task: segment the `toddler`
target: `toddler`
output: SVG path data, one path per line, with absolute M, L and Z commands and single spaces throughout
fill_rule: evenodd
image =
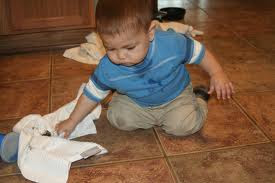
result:
M 166 133 L 178 136 L 184 136 L 192 134 L 201 129 L 207 115 L 207 102 L 210 94 L 216 91 L 218 99 L 229 99 L 234 91 L 233 86 L 213 55 L 199 42 L 185 35 L 177 33 L 172 30 L 164 31 L 156 29 L 156 23 L 153 19 L 153 5 L 152 0 L 99 0 L 96 10 L 96 21 L 97 31 L 101 38 L 107 53 L 101 60 L 95 71 L 91 76 L 82 94 L 79 99 L 75 108 L 68 119 L 56 125 L 56 131 L 59 133 L 64 133 L 67 138 L 80 121 L 98 105 L 98 103 L 108 95 L 110 91 L 115 91 L 106 114 L 110 124 L 119 129 L 129 131 L 134 130 L 139 128 L 146 129 L 156 126 L 160 126 Z M 188 72 L 185 67 L 185 64 L 196 64 L 203 68 L 210 76 L 210 86 L 209 91 L 203 86 L 195 87 L 193 90 Z

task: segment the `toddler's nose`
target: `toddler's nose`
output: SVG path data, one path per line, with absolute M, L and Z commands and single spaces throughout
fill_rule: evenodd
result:
M 123 50 L 118 50 L 117 55 L 118 59 L 122 60 L 126 58 L 126 52 Z

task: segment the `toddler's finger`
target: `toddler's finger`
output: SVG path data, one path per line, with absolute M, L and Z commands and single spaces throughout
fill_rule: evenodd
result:
M 216 88 L 217 98 L 219 100 L 221 96 L 221 92 L 220 88 Z
M 233 85 L 230 81 L 229 85 L 232 92 L 233 93 L 235 93 L 235 90 Z
M 59 134 L 59 137 L 66 138 L 68 138 L 68 134 L 67 130 L 64 131 Z
M 55 126 L 55 130 L 58 134 L 59 128 L 59 124 L 56 124 Z
M 226 98 L 227 93 L 226 90 L 225 86 L 224 85 L 221 90 L 222 90 L 222 97 L 224 101 Z
M 231 97 L 232 92 L 231 91 L 229 84 L 226 84 L 226 86 L 227 98 L 230 99 Z
M 214 86 L 212 84 L 210 87 L 210 91 L 209 89 L 208 94 L 212 94 L 214 91 Z

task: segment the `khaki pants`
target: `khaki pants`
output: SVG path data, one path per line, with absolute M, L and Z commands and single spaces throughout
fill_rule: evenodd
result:
M 107 116 L 108 119 L 113 126 L 119 129 L 129 131 L 134 130 L 139 128 L 146 129 L 150 128 L 156 125 L 161 127 L 166 133 L 171 134 L 178 136 L 186 136 L 194 133 L 200 130 L 206 118 L 207 114 L 207 103 L 200 98 L 196 98 L 193 92 L 192 84 L 189 84 L 183 92 L 176 98 L 168 103 L 155 107 L 141 107 L 125 95 L 115 93 L 109 105 Z

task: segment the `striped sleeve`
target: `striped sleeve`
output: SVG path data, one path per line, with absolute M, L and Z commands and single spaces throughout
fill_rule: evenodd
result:
M 111 89 L 106 85 L 101 82 L 98 78 L 95 71 L 95 73 L 89 79 L 89 80 L 84 89 L 83 94 L 89 98 L 91 100 L 96 101 L 94 102 L 99 102 L 105 98 L 109 93 Z
M 185 58 L 185 63 L 190 64 L 199 64 L 202 60 L 204 56 L 205 52 L 205 47 L 199 42 L 187 36 L 183 36 L 186 38 L 186 45 L 185 49 L 186 53 Z

